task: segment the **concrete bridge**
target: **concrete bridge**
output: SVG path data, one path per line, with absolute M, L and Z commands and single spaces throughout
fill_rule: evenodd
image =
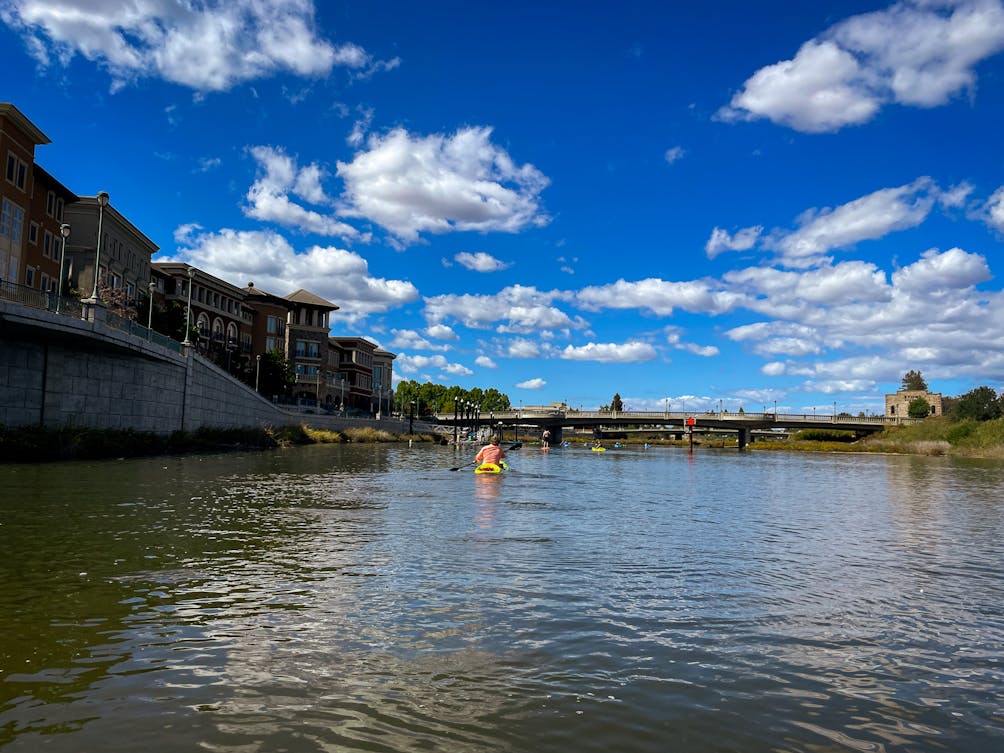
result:
M 877 416 L 855 417 L 844 414 L 807 414 L 707 412 L 664 411 L 648 412 L 626 411 L 584 411 L 565 408 L 548 409 L 521 409 L 483 413 L 477 416 L 478 425 L 513 427 L 520 433 L 539 436 L 545 428 L 551 432 L 551 443 L 561 442 L 564 429 L 588 429 L 601 435 L 625 431 L 629 427 L 669 433 L 680 439 L 698 432 L 735 432 L 741 450 L 753 440 L 754 433 L 773 432 L 781 433 L 813 428 L 850 431 L 861 437 L 878 432 L 890 426 L 914 423 L 917 419 Z M 438 413 L 434 418 L 440 425 L 470 427 L 473 419 Z

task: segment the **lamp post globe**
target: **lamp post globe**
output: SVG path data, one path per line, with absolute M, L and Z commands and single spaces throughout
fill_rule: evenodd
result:
M 98 293 L 98 288 L 103 226 L 103 219 L 104 209 L 109 205 L 109 193 L 102 191 L 97 194 L 96 198 L 98 209 L 98 219 L 97 236 L 95 256 L 95 261 L 93 273 L 93 287 L 91 299 L 95 301 L 99 300 Z

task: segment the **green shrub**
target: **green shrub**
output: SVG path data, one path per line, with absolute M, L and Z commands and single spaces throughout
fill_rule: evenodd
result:
M 851 442 L 855 441 L 856 437 L 855 433 L 851 431 L 831 429 L 819 429 L 815 428 L 802 430 L 794 434 L 792 438 L 796 440 L 831 442 Z

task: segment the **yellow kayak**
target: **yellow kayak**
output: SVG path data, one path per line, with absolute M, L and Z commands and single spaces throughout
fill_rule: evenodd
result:
M 500 464 L 490 463 L 483 463 L 474 469 L 474 474 L 497 474 L 507 469 L 507 465 L 503 460 Z
M 601 447 L 593 447 L 590 449 L 594 452 L 605 452 L 607 448 Z

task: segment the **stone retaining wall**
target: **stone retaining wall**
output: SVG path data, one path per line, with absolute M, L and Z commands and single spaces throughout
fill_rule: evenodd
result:
M 0 301 L 0 424 L 8 426 L 42 426 L 53 428 L 70 425 L 109 429 L 128 429 L 165 434 L 181 429 L 275 427 L 301 424 L 334 430 L 362 426 L 398 433 L 407 432 L 407 421 L 396 419 L 375 420 L 300 413 L 279 408 L 244 384 L 192 351 L 181 354 L 95 321 L 87 321 Z

